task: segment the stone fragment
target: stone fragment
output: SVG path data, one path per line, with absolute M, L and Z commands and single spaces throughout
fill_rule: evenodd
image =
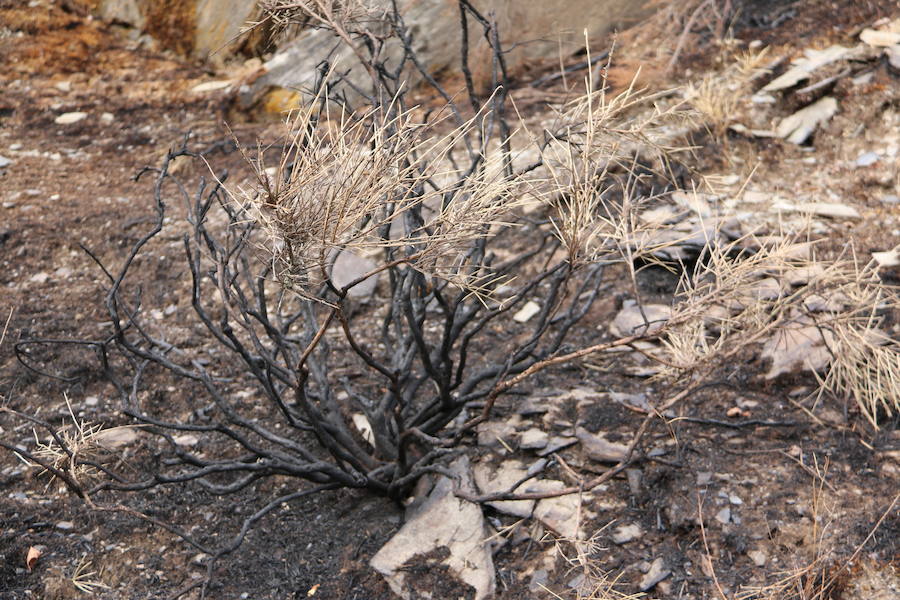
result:
M 54 121 L 56 124 L 63 125 L 73 124 L 79 122 L 87 117 L 87 112 L 67 112 L 69 113 L 64 113 L 58 116 Z
M 520 433 L 519 440 L 519 446 L 523 449 L 532 450 L 545 448 L 548 444 L 549 438 L 548 434 L 543 430 L 536 428 L 531 428 Z
M 215 81 L 209 81 L 198 84 L 191 88 L 191 92 L 199 94 L 223 89 L 230 87 L 233 83 L 229 80 L 219 80 Z
M 817 69 L 830 63 L 843 58 L 851 52 L 851 48 L 834 45 L 823 50 L 808 49 L 804 51 L 804 57 L 794 61 L 794 66 L 786 72 L 763 87 L 761 91 L 766 92 L 777 91 L 789 88 L 809 78 L 810 74 Z
M 813 371 L 820 372 L 831 362 L 831 354 L 828 348 L 834 344 L 834 334 L 827 329 L 818 327 L 811 319 L 805 318 L 800 322 L 778 329 L 764 344 L 760 358 L 771 359 L 771 366 L 764 378 L 771 380 L 782 374 L 787 374 L 803 371 Z
M 507 460 L 498 465 L 493 465 L 484 461 L 480 462 L 474 466 L 473 471 L 475 484 L 482 494 L 490 494 L 507 492 L 519 481 L 525 478 L 529 473 L 524 464 L 517 460 Z M 536 502 L 535 500 L 518 500 L 514 501 L 504 501 L 488 502 L 487 504 L 499 512 L 522 518 L 527 518 L 531 516 Z M 527 482 L 514 491 L 521 492 L 533 482 Z
M 0 168 L 4 168 L 12 164 L 12 160 L 1 155 L 0 156 Z
M 528 301 L 521 309 L 514 314 L 513 320 L 519 323 L 524 323 L 540 312 L 540 305 L 533 301 Z
M 622 308 L 613 320 L 609 327 L 611 334 L 616 337 L 625 337 L 633 335 L 647 335 L 652 334 L 660 330 L 671 315 L 671 307 L 661 304 L 643 304 L 643 311 L 635 302 Z
M 578 428 L 576 434 L 589 458 L 598 462 L 615 463 L 619 462 L 625 459 L 628 451 L 628 445 L 608 441 L 602 434 L 593 434 L 582 428 Z
M 94 439 L 102 446 L 111 449 L 118 448 L 135 442 L 138 438 L 136 428 L 125 426 L 121 426 L 103 430 L 96 435 Z
M 636 540 L 643 536 L 643 531 L 639 524 L 629 524 L 618 527 L 613 533 L 611 537 L 612 540 L 615 544 L 620 545 Z
M 792 204 L 784 202 L 779 202 L 772 206 L 773 210 L 788 212 L 809 213 L 814 215 L 838 219 L 860 219 L 861 215 L 856 209 L 851 206 L 839 203 L 811 202 Z
M 875 152 L 867 152 L 862 154 L 856 159 L 855 163 L 857 167 L 864 168 L 872 165 L 876 163 L 880 160 L 880 155 Z
M 716 513 L 715 518 L 719 523 L 723 524 L 727 524 L 731 522 L 731 511 L 730 507 L 725 507 Z
M 336 288 L 341 289 L 377 268 L 376 263 L 372 260 L 347 250 L 342 250 L 332 263 L 330 276 L 333 284 Z M 348 296 L 359 298 L 369 298 L 375 291 L 378 281 L 378 274 L 371 276 L 350 288 L 348 292 Z
M 759 567 L 763 567 L 766 565 L 768 557 L 766 553 L 762 551 L 758 550 L 754 550 L 747 553 L 748 557 L 751 559 L 755 566 Z
M 860 40 L 871 46 L 880 47 L 888 47 L 900 44 L 900 32 L 877 30 L 866 28 L 860 34 Z
M 639 588 L 641 592 L 647 592 L 670 575 L 671 571 L 666 568 L 664 560 L 660 557 L 655 559 L 646 573 L 641 579 L 639 583 Z
M 75 524 L 71 521 L 61 521 L 56 524 L 56 528 L 65 531 L 69 531 L 75 528 Z
M 533 515 L 545 525 L 567 540 L 574 540 L 578 538 L 580 523 L 586 519 L 586 509 L 581 506 L 581 499 L 577 493 L 539 500 Z M 540 480 L 530 484 L 526 484 L 528 491 L 543 492 L 555 491 L 567 487 L 562 481 L 552 480 Z
M 461 581 L 473 587 L 475 600 L 493 597 L 495 589 L 495 576 L 491 553 L 486 540 L 489 536 L 480 507 L 454 496 L 454 481 L 442 476 L 424 501 L 411 510 L 403 527 L 375 554 L 370 563 L 373 568 L 384 576 L 392 590 L 403 598 L 420 598 L 433 590 L 417 589 L 415 577 L 408 577 L 404 567 L 418 555 L 428 554 L 439 549 L 446 548 L 450 555 L 441 562 Z M 450 468 L 458 476 L 460 489 L 473 493 L 474 487 L 467 457 L 463 456 L 455 461 Z
M 547 456 L 573 445 L 577 443 L 578 439 L 574 437 L 564 436 L 552 436 L 545 447 L 538 452 L 538 456 Z
M 825 96 L 812 104 L 783 119 L 775 130 L 776 136 L 794 144 L 803 144 L 812 134 L 819 125 L 826 122 L 837 112 L 838 106 L 837 100 L 829 96 Z
M 900 246 L 890 251 L 878 252 L 873 252 L 872 255 L 873 259 L 879 267 L 893 267 L 900 266 Z

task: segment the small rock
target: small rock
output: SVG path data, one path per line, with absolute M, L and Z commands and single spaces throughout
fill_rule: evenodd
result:
M 647 592 L 671 574 L 670 570 L 666 569 L 665 564 L 662 558 L 658 558 L 654 560 L 646 574 L 641 579 L 639 583 L 639 589 L 643 592 Z
M 880 47 L 888 47 L 900 44 L 900 32 L 883 31 L 866 28 L 860 34 L 860 40 L 871 46 Z
M 833 218 L 860 219 L 862 215 L 854 208 L 845 204 L 835 203 L 813 202 L 795 204 L 791 204 L 783 203 L 777 203 L 772 206 L 773 210 L 789 212 L 810 213 L 815 215 Z
M 639 469 L 626 469 L 626 475 L 630 491 L 633 496 L 637 496 L 641 494 L 642 471 Z
M 635 302 L 621 309 L 609 327 L 611 334 L 617 337 L 625 337 L 633 335 L 650 335 L 660 330 L 671 315 L 671 309 L 668 305 L 656 304 L 643 304 L 643 311 Z
M 45 272 L 39 272 L 30 277 L 30 281 L 35 283 L 40 284 L 46 283 L 49 279 L 49 274 Z
M 340 252 L 332 265 L 330 274 L 332 283 L 337 289 L 341 289 L 377 268 L 376 262 L 358 255 L 353 252 L 345 250 Z M 357 298 L 369 298 L 376 289 L 379 275 L 371 276 L 349 289 L 348 295 Z
M 85 398 L 84 403 L 86 406 L 93 407 L 98 405 L 99 403 L 99 398 L 95 396 L 89 396 Z
M 227 88 L 233 84 L 230 80 L 219 80 L 217 81 L 210 81 L 201 83 L 191 88 L 191 93 L 203 93 Z
M 738 496 L 734 494 L 732 494 L 728 496 L 729 500 L 729 502 L 733 505 L 739 506 L 743 504 L 743 500 Z
M 578 438 L 565 436 L 552 436 L 548 442 L 547 446 L 538 452 L 538 456 L 547 456 L 573 445 L 578 442 Z
M 528 301 L 520 310 L 515 313 L 513 320 L 520 323 L 524 323 L 540 312 L 540 307 L 535 301 Z
M 176 445 L 188 447 L 195 446 L 199 443 L 199 439 L 196 435 L 190 434 L 182 434 L 184 435 L 174 436 L 173 439 Z
M 748 556 L 753 562 L 757 567 L 761 567 L 765 566 L 768 558 L 765 552 L 757 550 L 755 550 L 747 553 Z
M 629 524 L 618 527 L 613 533 L 611 537 L 612 540 L 615 544 L 620 545 L 633 541 L 642 537 L 644 532 L 639 524 Z
M 475 465 L 473 471 L 475 484 L 481 493 L 488 494 L 506 492 L 519 481 L 523 479 L 529 474 L 523 463 L 517 460 L 508 460 L 495 467 L 485 462 L 481 462 Z M 531 516 L 536 502 L 535 500 L 520 500 L 516 501 L 506 501 L 488 502 L 489 506 L 500 512 L 514 516 L 523 518 Z M 515 491 L 522 492 L 530 484 L 526 482 Z
M 829 120 L 838 110 L 837 99 L 826 96 L 812 104 L 783 119 L 776 128 L 775 132 L 777 137 L 782 138 L 791 143 L 799 145 L 805 142 L 819 125 Z
M 546 591 L 549 578 L 549 574 L 547 570 L 543 569 L 538 569 L 533 572 L 529 585 L 529 591 L 536 593 Z
M 12 164 L 12 160 L 0 155 L 0 168 L 4 168 Z
M 880 160 L 879 154 L 875 152 L 866 152 L 858 157 L 855 162 L 856 166 L 862 168 L 870 166 L 876 163 Z
M 893 267 L 900 266 L 900 247 L 890 251 L 880 252 L 873 252 L 872 257 L 879 267 Z
M 100 118 L 102 122 L 106 123 L 110 123 L 114 121 L 115 117 L 112 113 L 108 112 L 105 112 L 101 114 Z
M 133 427 L 121 426 L 103 430 L 95 436 L 95 440 L 101 445 L 107 448 L 114 449 L 137 441 L 137 432 Z
M 728 524 L 731 520 L 731 510 L 729 507 L 725 507 L 718 512 L 715 516 L 715 519 L 722 524 Z
M 522 432 L 521 431 L 519 447 L 523 449 L 530 450 L 541 449 L 547 446 L 549 441 L 549 437 L 547 433 L 537 428 L 531 428 Z
M 14 151 L 18 151 L 22 149 L 23 148 L 23 144 L 19 143 L 14 143 L 9 145 L 9 150 Z
M 713 473 L 704 471 L 705 472 L 697 472 L 696 477 L 696 484 L 699 486 L 705 486 L 709 484 L 712 479 Z
M 726 411 L 726 416 L 730 418 L 738 418 L 742 416 L 743 412 L 741 408 L 737 407 L 731 407 Z
M 622 461 L 626 456 L 629 448 L 627 445 L 608 441 L 602 434 L 593 434 L 582 428 L 578 428 L 576 432 L 576 436 L 582 444 L 588 456 L 593 460 L 600 462 L 616 463 Z
M 72 88 L 71 81 L 66 80 L 64 81 L 60 81 L 54 84 L 54 87 L 63 92 L 66 93 L 70 92 Z
M 72 274 L 72 270 L 66 267 L 61 267 L 54 272 L 54 276 L 61 279 L 65 279 L 69 278 Z
M 888 194 L 882 197 L 881 201 L 886 204 L 896 204 L 900 203 L 900 196 L 893 194 Z
M 61 521 L 56 524 L 57 528 L 64 531 L 68 531 L 74 529 L 75 526 L 73 522 L 69 521 Z
M 68 112 L 60 115 L 55 119 L 55 123 L 62 125 L 73 124 L 79 122 L 87 117 L 87 112 Z

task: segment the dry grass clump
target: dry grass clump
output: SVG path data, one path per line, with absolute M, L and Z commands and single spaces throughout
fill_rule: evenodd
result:
M 898 378 L 900 363 L 900 344 L 881 329 L 888 314 L 900 312 L 900 300 L 895 290 L 881 282 L 873 265 L 862 265 L 851 255 L 828 261 L 814 258 L 814 245 L 797 235 L 785 237 L 773 243 L 745 238 L 726 245 L 711 245 L 693 273 L 684 274 L 673 315 L 662 340 L 668 376 L 709 373 L 730 363 L 750 346 L 764 343 L 763 357 L 773 360 L 765 379 L 800 370 L 816 372 L 820 385 L 819 395 L 828 393 L 851 398 L 875 428 L 881 415 L 891 416 L 900 409 Z M 747 245 L 757 246 L 757 250 L 748 253 Z
M 475 118 L 443 135 L 436 132 L 436 123 L 426 124 L 416 119 L 413 111 L 392 112 L 374 109 L 356 114 L 320 115 L 318 104 L 313 103 L 288 118 L 289 145 L 270 177 L 261 150 L 252 164 L 257 176 L 258 188 L 236 193 L 242 208 L 268 232 L 275 275 L 288 288 L 305 294 L 328 279 L 327 266 L 341 250 L 367 255 L 391 248 L 406 249 L 406 264 L 464 287 L 480 282 L 485 274 L 479 268 L 467 268 L 466 250 L 478 239 L 488 235 L 518 203 L 513 194 L 519 181 L 502 176 L 502 169 L 492 168 L 501 158 L 499 154 L 484 161 L 486 165 L 470 173 L 453 167 L 451 155 L 481 122 Z

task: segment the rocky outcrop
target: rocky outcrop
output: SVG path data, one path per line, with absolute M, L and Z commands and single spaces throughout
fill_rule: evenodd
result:
M 97 4 L 95 11 L 98 16 L 136 29 L 151 36 L 162 48 L 174 51 L 184 56 L 217 62 L 224 60 L 241 45 L 241 33 L 247 24 L 258 14 L 255 0 L 100 0 Z
M 561 56 L 567 57 L 584 48 L 587 38 L 598 53 L 610 45 L 609 34 L 648 16 L 654 3 L 647 0 L 547 0 L 543 2 L 523 2 L 515 0 L 479 0 L 474 3 L 482 13 L 495 19 L 508 52 L 505 59 L 509 70 L 514 77 L 532 68 L 556 64 Z M 349 79 L 355 85 L 365 85 L 366 75 L 351 50 L 343 46 L 329 31 L 315 30 L 300 33 L 299 37 L 283 46 L 265 65 L 265 74 L 257 80 L 247 98 L 258 98 L 259 92 L 267 88 L 309 89 L 315 80 L 317 66 L 325 59 L 339 66 L 341 71 L 350 70 Z M 460 17 L 456 0 L 401 0 L 400 7 L 418 57 L 429 73 L 439 73 L 458 68 L 460 59 Z M 485 90 L 491 79 L 492 63 L 488 45 L 475 21 L 470 18 L 470 63 L 475 84 Z M 387 49 L 387 55 L 399 59 L 402 49 L 397 44 Z M 410 73 L 411 80 L 417 80 L 416 74 Z

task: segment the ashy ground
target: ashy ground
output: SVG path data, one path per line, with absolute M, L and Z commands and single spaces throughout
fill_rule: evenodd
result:
M 486 521 L 496 532 L 493 557 L 498 598 L 603 598 L 605 573 L 623 595 L 643 590 L 649 598 L 892 600 L 900 597 L 900 415 L 885 416 L 878 431 L 844 398 L 806 399 L 817 383 L 810 374 L 792 372 L 766 381 L 767 362 L 749 354 L 716 384 L 684 399 L 667 418 L 653 420 L 633 468 L 574 501 L 576 536 L 566 536 L 543 520 L 510 516 L 503 508 L 485 506 Z M 65 9 L 66 3 L 0 1 L 0 155 L 10 162 L 0 168 L 0 345 L 1 405 L 70 429 L 73 419 L 111 426 L 126 425 L 89 349 L 45 344 L 26 347 L 29 370 L 13 351 L 25 339 L 101 340 L 110 333 L 103 305 L 104 276 L 80 246 L 115 265 L 152 219 L 152 185 L 131 177 L 186 139 L 214 168 L 248 176 L 224 121 L 244 144 L 276 139 L 277 125 L 269 117 L 238 112 L 226 90 L 195 91 L 205 81 L 241 77 L 242 65 L 216 75 L 170 55 L 151 52 L 114 34 L 109 25 Z M 850 248 L 864 259 L 900 245 L 900 73 L 881 47 L 841 58 L 812 72 L 802 91 L 759 91 L 806 50 L 858 46 L 861 31 L 900 19 L 895 1 L 761 2 L 736 21 L 731 43 L 706 43 L 700 34 L 686 36 L 679 61 L 670 72 L 666 65 L 679 40 L 663 17 L 623 34 L 609 76 L 620 87 L 644 63 L 643 80 L 661 90 L 675 84 L 709 118 L 695 130 L 684 177 L 748 228 L 795 224 L 807 203 L 816 205 L 812 228 L 824 257 Z M 177 537 L 124 513 L 97 512 L 6 451 L 0 455 L 0 598 L 158 598 L 198 596 L 193 584 L 205 573 L 204 557 Z M 283 506 L 258 524 L 238 550 L 218 563 L 211 593 L 212 598 L 334 598 L 372 600 L 394 597 L 369 560 L 403 525 L 404 507 L 353 491 L 333 491 Z M 646 400 L 664 398 L 667 390 L 647 379 L 635 357 L 582 361 L 540 375 L 499 404 L 493 430 L 470 440 L 469 457 L 476 470 L 535 464 L 543 450 L 541 434 L 560 435 L 577 428 L 619 444 L 629 440 L 644 418 Z M 245 516 L 294 483 L 277 479 L 223 500 L 194 487 L 165 487 L 121 499 L 130 506 L 211 542 L 231 539 Z M 159 320 L 191 332 L 178 239 L 171 239 L 155 264 L 143 265 L 161 302 Z M 441 566 L 441 553 L 418 557 L 404 568 L 422 598 L 472 597 L 474 592 Z M 799 146 L 762 134 L 796 111 L 825 97 L 836 99 L 838 111 Z M 580 442 L 560 451 L 550 468 L 555 478 L 574 485 L 608 469 Z M 592 343 L 602 336 L 627 290 L 624 286 L 599 305 L 573 343 Z M 154 378 L 155 392 L 178 413 L 192 411 L 196 399 L 178 380 Z M 121 446 L 117 460 L 138 473 L 153 464 L 152 448 L 140 437 Z M 5 442 L 34 448 L 32 425 L 0 412 L 0 435 Z M 521 81 L 522 105 L 534 111 L 563 93 L 558 79 L 536 92 Z M 672 279 L 654 271 L 640 282 L 647 293 L 662 300 L 674 290 Z M 209 172 L 204 164 L 181 164 L 178 175 L 191 185 Z M 747 63 L 770 70 L 758 80 L 740 74 Z M 886 283 L 898 284 L 897 267 L 882 270 Z M 27 557 L 32 547 L 42 552 L 29 568 Z M 897 321 L 888 321 L 889 334 L 898 335 Z

